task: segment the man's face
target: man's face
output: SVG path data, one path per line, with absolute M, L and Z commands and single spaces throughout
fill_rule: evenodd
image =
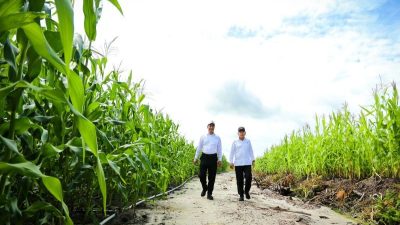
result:
M 239 139 L 244 139 L 244 138 L 246 134 L 246 132 L 245 131 L 242 131 L 238 132 Z
M 208 128 L 208 132 L 209 134 L 213 134 L 214 133 L 215 125 L 211 124 L 210 124 L 206 127 Z

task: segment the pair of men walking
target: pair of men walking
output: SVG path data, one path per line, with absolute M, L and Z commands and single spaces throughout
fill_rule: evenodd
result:
M 212 121 L 207 125 L 208 133 L 200 138 L 200 141 L 195 154 L 194 162 L 196 165 L 199 154 L 202 152 L 200 160 L 200 169 L 199 176 L 202 187 L 201 197 L 207 193 L 207 199 L 213 200 L 212 192 L 213 192 L 217 168 L 217 167 L 221 166 L 222 158 L 222 150 L 220 137 L 214 133 L 215 123 Z M 229 159 L 231 168 L 235 167 L 238 195 L 239 193 L 239 201 L 244 201 L 244 193 L 247 199 L 250 199 L 249 191 L 250 191 L 252 176 L 251 167 L 254 163 L 254 156 L 250 140 L 245 138 L 246 133 L 244 127 L 238 127 L 238 135 L 239 139 L 234 141 L 232 145 Z M 244 190 L 243 187 L 244 183 L 244 177 L 246 181 Z M 208 185 L 207 182 L 207 170 L 208 172 Z

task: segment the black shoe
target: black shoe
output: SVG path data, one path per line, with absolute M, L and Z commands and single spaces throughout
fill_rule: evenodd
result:
M 213 200 L 213 196 L 209 195 L 207 197 L 208 200 Z
M 246 199 L 250 199 L 250 197 L 249 193 L 244 194 L 246 195 Z
M 208 190 L 202 190 L 201 195 L 203 197 L 204 197 L 207 191 Z
M 244 201 L 244 199 L 243 195 L 240 195 L 239 201 Z

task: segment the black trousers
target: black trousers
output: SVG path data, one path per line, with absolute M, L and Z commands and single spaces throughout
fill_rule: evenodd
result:
M 215 180 L 217 169 L 217 163 L 218 159 L 217 154 L 205 154 L 203 152 L 200 158 L 201 162 L 200 163 L 200 170 L 199 175 L 200 181 L 202 185 L 203 190 L 207 190 L 207 195 L 211 197 L 214 187 Z M 208 173 L 208 186 L 207 183 L 207 171 Z
M 251 165 L 248 165 L 244 166 L 235 166 L 236 177 L 238 194 L 242 196 L 245 193 L 249 193 L 251 186 L 252 178 Z M 243 191 L 244 181 L 244 177 L 245 179 L 245 187 Z

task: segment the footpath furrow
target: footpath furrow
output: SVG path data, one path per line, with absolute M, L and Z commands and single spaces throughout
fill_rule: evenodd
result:
M 333 224 L 340 225 L 349 225 L 357 223 L 325 207 L 319 207 L 306 204 L 299 200 L 281 196 L 268 190 L 262 190 L 258 188 L 253 184 L 251 191 L 251 199 L 239 203 L 236 188 L 236 182 L 234 173 L 230 172 L 217 175 L 213 196 L 214 200 L 212 201 L 200 196 L 201 190 L 201 186 L 198 179 L 194 179 L 186 184 L 182 189 L 170 195 L 164 200 L 159 200 L 152 203 L 146 203 L 146 207 L 136 209 L 136 218 L 120 216 L 113 224 L 121 224 L 170 225 L 241 225 L 245 224 L 260 225 L 304 225 L 308 224 L 329 225 Z

